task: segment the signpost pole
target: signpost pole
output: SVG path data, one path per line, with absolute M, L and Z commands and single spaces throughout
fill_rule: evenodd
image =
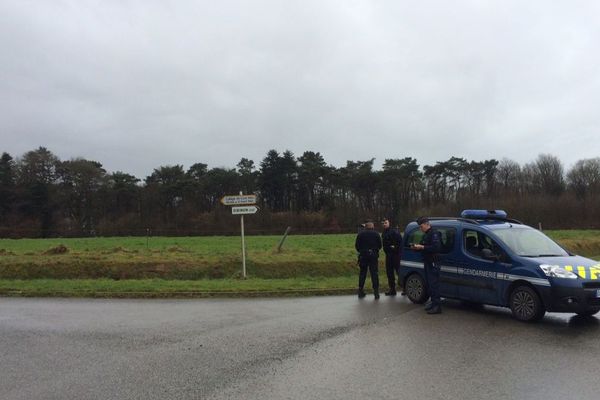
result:
M 257 200 L 255 194 L 245 195 L 240 190 L 239 195 L 226 195 L 221 198 L 220 203 L 226 206 L 232 206 L 231 210 L 233 215 L 240 215 L 241 236 L 242 254 L 242 274 L 244 279 L 247 279 L 246 264 L 245 233 L 244 230 L 244 214 L 254 214 L 260 209 L 256 206 Z
M 240 219 L 241 223 L 241 233 L 242 253 L 242 274 L 244 279 L 246 279 L 246 266 L 245 247 L 245 243 L 244 222 L 244 215 L 242 214 Z M 240 191 L 240 195 L 243 195 L 242 191 Z

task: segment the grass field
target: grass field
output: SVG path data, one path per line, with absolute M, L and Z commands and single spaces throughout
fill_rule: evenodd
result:
M 355 235 L 289 235 L 281 253 L 276 251 L 280 236 L 247 236 L 247 268 L 250 279 L 241 280 L 241 246 L 239 237 L 137 237 L 66 239 L 0 239 L 0 293 L 20 295 L 109 296 L 127 295 L 152 296 L 176 296 L 246 293 L 315 293 L 347 291 L 356 286 L 357 271 L 355 253 L 353 246 Z M 600 231 L 549 231 L 545 232 L 572 252 L 600 260 Z M 386 282 L 381 268 L 382 286 Z
M 241 246 L 239 237 L 161 237 L 150 238 L 117 238 L 0 240 L 0 279 L 26 279 L 49 278 L 65 279 L 94 278 L 131 279 L 135 278 L 194 279 L 237 278 L 241 267 Z M 247 236 L 247 266 L 249 275 L 258 278 L 291 278 L 301 276 L 341 276 L 353 273 L 355 269 L 354 235 L 289 236 L 281 253 L 276 252 L 276 248 L 280 238 L 275 236 Z
M 598 260 L 600 260 L 600 230 L 558 230 L 556 231 L 544 231 L 547 235 L 556 241 L 568 250 L 576 254 Z
M 12 296 L 49 296 L 72 297 L 188 297 L 249 297 L 255 295 L 266 296 L 270 295 L 289 296 L 354 293 L 356 284 L 356 276 L 342 276 L 340 277 L 310 277 L 283 279 L 270 279 L 250 278 L 245 280 L 237 279 L 171 280 L 155 279 L 134 279 L 117 281 L 103 278 L 99 279 L 45 279 L 23 280 L 0 280 L 0 294 Z

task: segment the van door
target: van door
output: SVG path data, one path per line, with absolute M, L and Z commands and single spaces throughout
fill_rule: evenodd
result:
M 457 268 L 455 255 L 458 251 L 456 237 L 456 229 L 453 227 L 436 226 L 433 227 L 440 233 L 442 244 L 442 250 L 440 254 L 440 293 L 441 297 L 454 298 L 458 298 L 458 292 L 455 280 Z M 403 259 L 412 260 L 418 259 L 421 268 L 424 268 L 422 252 L 413 250 L 408 247 L 404 247 L 403 254 Z M 413 243 L 420 244 L 424 234 L 418 228 L 408 233 L 405 244 Z M 423 270 L 423 277 L 425 275 Z
M 461 299 L 482 303 L 496 305 L 502 304 L 502 295 L 506 286 L 505 274 L 509 273 L 511 262 L 507 254 L 498 243 L 485 233 L 474 229 L 464 229 L 462 235 L 462 257 L 458 264 L 457 272 L 459 284 L 458 289 L 458 294 Z M 492 255 L 495 259 L 485 258 L 486 253 Z

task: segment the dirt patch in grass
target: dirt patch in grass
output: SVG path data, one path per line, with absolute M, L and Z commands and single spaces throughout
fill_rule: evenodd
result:
M 69 250 L 68 249 L 65 245 L 60 244 L 60 245 L 53 247 L 43 252 L 44 255 L 55 255 L 64 254 L 68 253 Z
M 125 248 L 121 246 L 118 246 L 106 251 L 101 252 L 106 255 L 109 254 L 136 254 L 140 252 L 137 250 L 132 250 Z
M 166 249 L 170 253 L 187 253 L 192 252 L 179 246 L 172 246 Z

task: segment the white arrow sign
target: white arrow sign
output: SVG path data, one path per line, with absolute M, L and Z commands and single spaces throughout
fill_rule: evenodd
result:
M 220 200 L 222 204 L 228 206 L 232 206 L 247 205 L 256 204 L 256 195 L 229 195 L 225 196 Z
M 236 207 L 232 207 L 232 214 L 235 215 L 254 214 L 258 211 L 258 207 L 254 206 L 240 206 Z

